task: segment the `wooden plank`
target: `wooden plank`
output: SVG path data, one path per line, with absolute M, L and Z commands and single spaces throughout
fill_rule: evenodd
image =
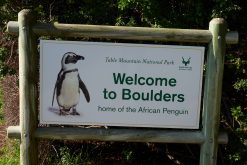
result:
M 163 130 L 157 129 L 140 129 L 112 128 L 108 129 L 100 128 L 71 128 L 49 127 L 44 128 L 38 128 L 35 132 L 35 137 L 43 139 L 76 140 L 87 140 L 110 141 L 117 141 L 140 142 L 149 142 L 172 143 L 183 143 L 202 144 L 205 140 L 201 131 L 195 130 L 167 130 L 161 129 Z M 19 139 L 20 136 L 19 126 L 12 126 L 8 128 L 8 137 L 13 138 Z M 223 144 L 227 144 L 228 140 L 227 132 L 219 132 L 218 143 Z
M 135 27 L 113 26 L 91 25 L 79 25 L 73 24 L 71 25 L 67 24 L 63 24 L 56 23 L 52 24 L 37 24 L 34 29 L 34 32 L 41 35 L 41 36 L 46 35 L 64 36 L 71 37 L 78 36 L 78 37 L 101 38 L 117 39 L 140 40 L 154 40 L 158 41 L 191 42 L 208 42 L 211 38 L 211 34 L 208 30 L 184 29 L 175 29 L 155 28 Z
M 226 36 L 225 42 L 226 40 L 226 44 L 230 44 L 228 45 L 233 44 L 238 44 L 239 40 L 239 33 L 236 31 L 229 31 L 231 32 L 227 32 L 225 38 Z
M 225 38 L 227 28 L 226 27 L 226 22 L 222 19 L 216 18 L 218 19 L 214 19 L 210 22 L 209 29 L 212 32 L 213 36 L 211 43 L 209 44 L 207 62 L 206 71 L 206 75 L 204 93 L 203 108 L 202 123 L 203 127 L 202 131 L 206 138 L 206 140 L 201 146 L 200 165 L 216 165 L 217 161 L 218 139 L 219 124 L 220 118 L 221 92 L 223 75 L 224 61 L 226 43 Z
M 17 139 L 21 139 L 21 130 L 20 126 L 9 126 L 7 129 L 7 137 L 10 138 Z
M 90 25 L 72 24 L 49 23 L 39 23 L 34 25 L 33 29 L 34 33 L 40 36 L 48 36 L 71 37 L 79 37 L 100 38 L 117 39 L 140 40 L 147 40 L 166 41 L 189 42 L 200 42 L 205 43 L 209 42 L 211 38 L 211 34 L 208 30 L 186 29 L 180 29 L 158 28 L 138 27 L 116 26 Z M 7 24 L 7 31 L 12 34 L 18 32 L 18 24 L 12 21 Z
M 89 25 L 70 24 L 50 23 L 40 23 L 35 25 L 34 25 L 32 30 L 36 34 L 40 36 L 48 36 L 71 37 L 77 37 L 100 38 L 117 39 L 140 40 L 172 41 L 177 42 L 192 42 L 207 43 L 211 40 L 212 36 L 209 30 L 185 29 L 161 28 L 134 27 L 118 26 Z M 226 40 L 228 44 L 238 44 L 238 32 L 229 32 L 226 36 Z M 18 34 L 18 23 L 13 21 L 9 21 L 7 27 L 7 32 L 14 34 Z
M 37 120 L 37 110 L 38 92 L 37 94 L 38 74 L 37 69 L 38 65 L 37 46 L 36 47 L 37 38 L 32 34 L 31 27 L 34 21 L 33 14 L 30 10 L 25 9 L 18 13 L 19 33 L 19 89 L 20 97 L 19 95 L 20 103 L 20 124 L 21 132 L 20 155 L 20 165 L 28 165 L 37 164 L 37 160 L 38 155 L 37 150 L 37 142 L 33 135 L 38 123 Z
M 100 128 L 87 128 L 89 129 L 81 128 L 38 128 L 35 134 L 37 138 L 53 139 L 82 140 L 86 140 L 109 141 L 114 141 L 137 142 L 147 142 L 170 143 L 179 143 L 202 144 L 204 141 L 204 137 L 201 131 L 185 130 L 164 130 L 158 129 L 130 129 L 112 128 L 108 129 Z M 228 142 L 227 133 L 221 133 L 219 137 L 219 142 L 224 144 Z
M 175 131 L 155 130 L 151 130 L 147 129 L 143 130 L 137 129 L 106 129 L 102 128 L 98 129 L 92 128 L 88 129 L 76 128 L 39 128 L 36 132 L 36 137 L 40 138 L 57 139 L 80 140 L 89 140 L 110 141 L 114 141 L 137 142 L 155 142 L 178 143 L 193 143 L 197 144 L 203 142 L 203 137 L 201 133 L 197 131 Z

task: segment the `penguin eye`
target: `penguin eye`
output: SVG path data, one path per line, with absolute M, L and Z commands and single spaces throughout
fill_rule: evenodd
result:
M 71 55 L 67 56 L 65 60 L 65 64 L 66 64 L 70 63 L 71 60 L 71 56 L 69 56 Z
M 76 57 L 75 55 L 70 55 L 68 56 L 67 56 L 65 60 L 65 64 L 72 63 L 76 63 L 77 62 Z

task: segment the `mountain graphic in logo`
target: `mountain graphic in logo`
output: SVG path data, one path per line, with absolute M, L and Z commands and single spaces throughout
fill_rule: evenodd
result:
M 191 57 L 186 60 L 185 61 L 184 57 L 182 57 L 182 63 L 186 66 L 191 63 L 190 62 Z

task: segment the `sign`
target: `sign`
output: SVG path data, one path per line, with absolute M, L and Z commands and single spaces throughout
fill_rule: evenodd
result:
M 172 128 L 194 129 L 198 129 L 200 117 L 202 78 L 204 55 L 204 47 L 188 46 L 175 46 L 143 44 L 106 43 L 92 42 L 57 41 L 41 40 L 40 45 L 40 124 L 86 125 L 120 126 L 141 127 Z

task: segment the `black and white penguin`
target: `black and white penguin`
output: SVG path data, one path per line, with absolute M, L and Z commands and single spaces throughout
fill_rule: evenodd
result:
M 54 89 L 52 102 L 52 106 L 53 106 L 54 99 L 55 95 L 56 92 L 56 97 L 58 105 L 59 105 L 60 115 L 80 115 L 76 110 L 76 106 L 79 102 L 80 94 L 80 89 L 81 89 L 85 97 L 87 102 L 90 102 L 90 98 L 89 93 L 85 85 L 81 79 L 76 64 L 78 60 L 84 60 L 84 57 L 76 54 L 72 52 L 68 52 L 63 55 L 63 57 L 61 61 L 61 69 L 59 73 L 58 74 L 56 83 Z

